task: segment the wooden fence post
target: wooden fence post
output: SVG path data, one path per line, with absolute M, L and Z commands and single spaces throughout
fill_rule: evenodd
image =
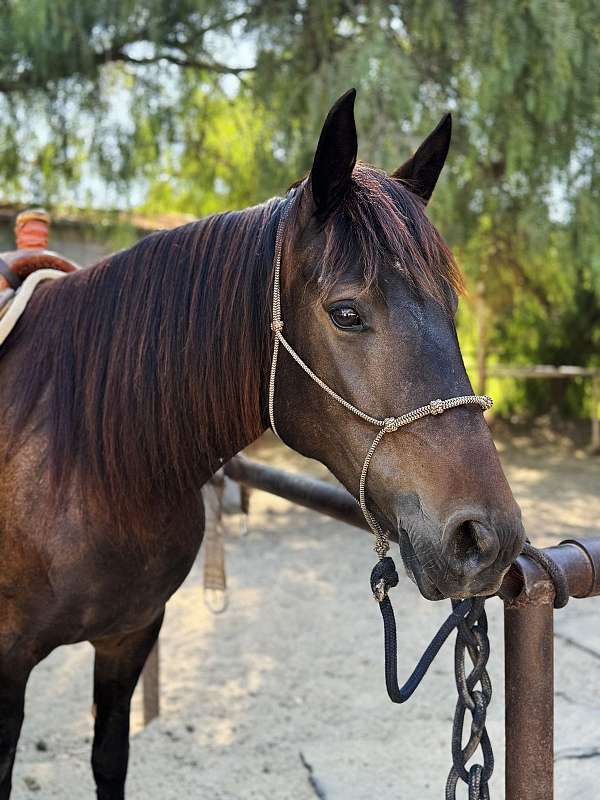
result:
M 487 309 L 485 299 L 485 286 L 481 279 L 477 284 L 476 299 L 477 346 L 476 356 L 477 360 L 477 393 L 481 395 L 485 395 L 487 386 Z
M 152 720 L 159 716 L 160 710 L 160 684 L 159 661 L 159 641 L 158 639 L 149 655 L 143 670 L 142 679 L 143 703 L 143 717 L 145 726 L 149 724 Z
M 591 447 L 592 451 L 596 451 L 600 449 L 600 413 L 599 409 L 600 401 L 600 372 L 595 372 L 592 377 L 591 382 L 592 387 L 591 430 Z

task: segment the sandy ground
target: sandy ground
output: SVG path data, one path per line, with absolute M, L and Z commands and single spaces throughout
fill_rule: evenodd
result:
M 135 696 L 128 796 L 131 800 L 315 800 L 369 800 L 373 797 L 440 799 L 449 765 L 450 724 L 455 702 L 450 646 L 444 651 L 415 697 L 406 706 L 393 706 L 387 699 L 383 679 L 382 633 L 378 610 L 369 597 L 368 579 L 373 557 L 367 535 L 260 493 L 253 494 L 250 533 L 240 537 L 236 518 L 231 518 L 227 549 L 231 606 L 223 616 L 213 617 L 203 606 L 199 565 L 169 604 L 162 636 L 162 717 L 142 730 L 139 692 Z M 58 649 L 34 672 L 28 690 L 27 711 L 14 778 L 14 798 L 92 798 L 94 794 L 90 766 L 92 649 L 85 644 Z M 558 800 L 598 797 L 600 771 L 600 599 L 574 601 L 556 615 L 556 775 Z M 554 446 L 535 448 L 517 438 L 510 449 L 503 448 L 503 458 L 516 495 L 522 505 L 528 531 L 535 543 L 546 544 L 573 535 L 600 535 L 600 460 Z M 425 602 L 406 578 L 395 592 L 402 670 L 405 675 L 445 615 L 449 604 Z M 503 798 L 503 653 L 501 603 L 488 602 L 492 645 L 490 669 L 495 695 L 487 718 L 497 761 L 491 797 Z M 267 441 L 254 448 L 254 454 L 290 468 L 322 474 L 322 469 Z

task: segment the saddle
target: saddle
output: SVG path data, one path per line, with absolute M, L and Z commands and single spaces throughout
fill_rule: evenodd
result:
M 18 214 L 15 223 L 16 250 L 0 253 L 0 345 L 5 340 L 24 309 L 34 289 L 41 281 L 58 277 L 65 273 L 73 272 L 79 269 L 78 265 L 65 257 L 48 249 L 50 215 L 42 209 L 31 209 Z
M 15 223 L 16 250 L 0 253 L 0 292 L 11 289 L 16 291 L 28 276 L 39 269 L 48 268 L 67 273 L 78 270 L 79 266 L 65 257 L 48 249 L 50 218 L 49 214 L 42 209 L 31 209 L 18 214 Z

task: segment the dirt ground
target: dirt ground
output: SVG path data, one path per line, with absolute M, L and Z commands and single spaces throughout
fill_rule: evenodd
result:
M 212 616 L 203 605 L 199 565 L 169 604 L 162 636 L 162 716 L 142 730 L 139 692 L 135 696 L 128 796 L 131 800 L 315 800 L 369 800 L 374 797 L 440 799 L 450 762 L 450 729 L 455 700 L 451 650 L 448 644 L 417 694 L 406 706 L 393 706 L 387 699 L 383 677 L 382 631 L 378 610 L 369 597 L 368 579 L 373 557 L 369 536 L 261 493 L 253 494 L 249 535 L 240 536 L 237 517 L 230 518 L 227 550 L 230 605 L 225 615 Z M 14 798 L 92 798 L 94 794 L 90 766 L 92 649 L 85 644 L 59 649 L 37 668 L 29 684 L 26 716 L 14 777 Z M 573 601 L 556 615 L 556 776 L 558 800 L 597 797 L 600 773 L 600 599 Z M 529 437 L 513 436 L 510 447 L 499 443 L 512 487 L 523 508 L 527 531 L 536 544 L 548 544 L 569 536 L 600 535 L 600 460 L 555 441 L 535 447 Z M 395 591 L 402 673 L 406 675 L 448 610 L 448 604 L 425 602 L 405 577 Z M 495 694 L 487 717 L 497 763 L 491 787 L 493 799 L 503 798 L 503 649 L 501 603 L 488 602 L 492 645 L 490 668 Z M 251 454 L 288 468 L 322 474 L 321 466 L 305 461 L 269 440 L 262 440 Z

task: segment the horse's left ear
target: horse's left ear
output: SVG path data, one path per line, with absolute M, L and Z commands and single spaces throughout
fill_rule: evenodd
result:
M 351 176 L 357 157 L 357 137 L 354 113 L 355 89 L 351 89 L 338 99 L 329 111 L 321 132 L 310 174 L 310 183 L 316 216 L 323 218 L 342 200 L 350 185 Z
M 391 176 L 406 184 L 409 190 L 423 199 L 427 203 L 431 196 L 447 157 L 451 139 L 452 123 L 451 114 L 447 113 L 441 120 L 436 127 L 423 142 L 413 156 L 395 171 Z

